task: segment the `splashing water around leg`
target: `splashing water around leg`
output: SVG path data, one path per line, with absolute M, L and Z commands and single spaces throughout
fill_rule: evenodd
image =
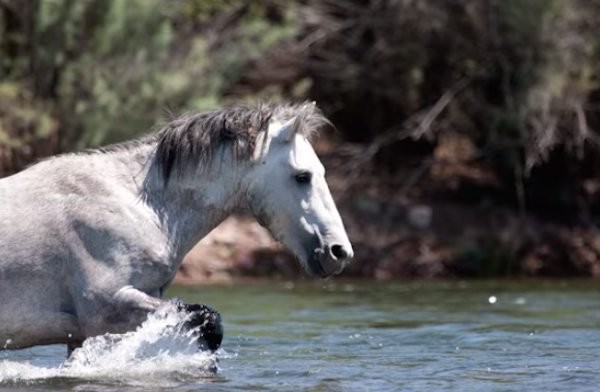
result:
M 190 319 L 190 314 L 180 310 L 175 303 L 169 303 L 150 315 L 147 320 L 135 331 L 123 334 L 108 334 L 87 339 L 81 348 L 76 349 L 62 365 L 54 368 L 41 367 L 26 363 L 8 360 L 0 361 L 0 383 L 30 381 L 53 378 L 97 379 L 108 381 L 116 381 L 134 385 L 142 384 L 167 385 L 178 380 L 191 378 L 208 377 L 215 374 L 218 368 L 218 352 L 199 351 L 196 337 L 192 331 L 182 330 L 182 326 Z

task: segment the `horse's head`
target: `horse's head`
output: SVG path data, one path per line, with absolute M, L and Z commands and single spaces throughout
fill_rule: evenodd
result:
M 286 122 L 271 121 L 267 132 L 261 133 L 257 139 L 254 163 L 248 175 L 247 196 L 249 207 L 259 222 L 269 230 L 274 237 L 295 253 L 306 271 L 310 274 L 325 277 L 341 272 L 353 256 L 353 250 L 325 179 L 325 170 L 308 140 L 307 132 L 300 132 L 298 128 L 310 125 L 310 121 L 297 117 Z

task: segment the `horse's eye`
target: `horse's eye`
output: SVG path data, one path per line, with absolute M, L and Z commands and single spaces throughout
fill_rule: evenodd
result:
M 296 182 L 300 184 L 305 184 L 310 183 L 312 175 L 308 172 L 303 172 L 296 174 L 294 178 L 295 178 Z

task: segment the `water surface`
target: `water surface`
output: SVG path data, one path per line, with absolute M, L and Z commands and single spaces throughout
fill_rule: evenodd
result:
M 149 345 L 135 346 L 154 329 L 161 327 L 165 320 L 156 320 L 125 339 L 124 347 L 109 350 L 98 343 L 91 346 L 93 361 L 77 363 L 77 369 L 65 368 L 63 347 L 53 346 L 10 352 L 0 352 L 0 390 L 31 390 L 132 391 L 155 389 L 186 391 L 276 390 L 281 391 L 541 391 L 596 391 L 600 384 L 600 286 L 593 282 L 501 282 L 349 283 L 336 280 L 323 283 L 269 283 L 170 289 L 167 295 L 183 297 L 187 302 L 209 303 L 220 310 L 224 318 L 226 337 L 217 358 L 192 352 L 185 343 L 170 335 Z M 210 370 L 218 363 L 216 374 Z M 135 356 L 128 352 L 134 346 Z

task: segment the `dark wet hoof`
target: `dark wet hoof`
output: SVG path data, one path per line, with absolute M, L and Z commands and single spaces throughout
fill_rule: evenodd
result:
M 68 343 L 67 344 L 67 358 L 71 357 L 72 353 L 78 348 L 82 347 L 83 341 L 72 341 Z
M 220 347 L 223 337 L 223 328 L 219 312 L 208 306 L 196 304 L 178 304 L 179 309 L 191 314 L 182 327 L 187 330 L 193 330 L 197 338 L 198 345 L 201 350 L 207 350 L 215 351 Z

